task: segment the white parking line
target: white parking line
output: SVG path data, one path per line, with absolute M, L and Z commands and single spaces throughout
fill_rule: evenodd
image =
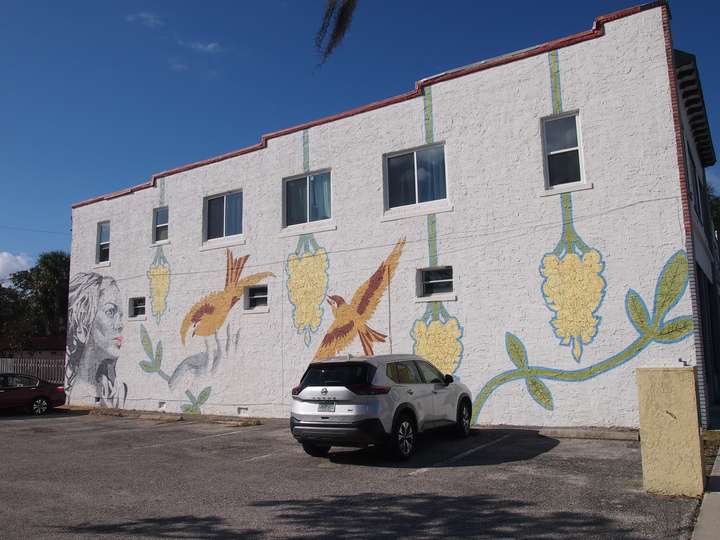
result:
M 470 449 L 445 460 L 434 464 L 429 467 L 418 469 L 409 473 L 408 475 L 412 476 L 424 473 L 434 468 L 446 466 L 461 460 L 470 455 L 510 437 L 510 433 L 500 437 L 477 447 Z
M 160 443 L 149 445 L 132 447 L 131 449 L 135 450 L 182 444 L 184 443 L 224 436 L 247 432 L 253 430 L 264 427 L 265 426 L 254 426 L 232 431 L 198 437 L 191 438 Z

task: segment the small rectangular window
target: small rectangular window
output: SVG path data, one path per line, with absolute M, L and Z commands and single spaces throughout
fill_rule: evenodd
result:
M 243 200 L 241 191 L 237 191 L 206 199 L 205 218 L 205 240 L 208 240 L 242 234 L 242 227 Z
M 108 221 L 98 223 L 97 228 L 96 263 L 109 262 L 110 252 L 110 222 Z
M 268 305 L 268 287 L 264 285 L 249 287 L 246 292 L 246 304 L 245 308 L 248 310 L 252 310 L 262 306 L 265 307 Z
M 392 208 L 443 199 L 447 198 L 444 153 L 444 145 L 434 145 L 409 152 L 391 155 L 386 158 L 387 190 L 387 200 L 388 208 Z
M 445 267 L 439 267 L 423 269 L 419 270 L 420 274 L 420 296 L 425 297 L 431 296 L 436 294 L 453 293 L 453 269 L 450 265 Z
M 330 172 L 321 172 L 298 178 L 286 179 L 284 184 L 285 196 L 285 226 L 330 219 L 331 215 L 331 177 Z
M 543 130 L 546 174 L 547 178 L 547 184 L 550 188 L 560 185 L 582 181 L 582 172 L 577 120 L 577 114 L 573 113 L 569 115 L 551 117 L 543 119 Z
M 153 214 L 153 243 L 167 241 L 169 237 L 169 210 L 167 206 L 163 207 L 155 208 Z
M 145 305 L 146 301 L 145 297 L 135 297 L 129 299 L 129 310 L 128 308 L 129 317 L 132 318 L 141 317 L 145 315 Z

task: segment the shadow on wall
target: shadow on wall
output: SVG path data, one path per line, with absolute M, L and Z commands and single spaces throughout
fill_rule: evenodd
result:
M 131 537 L 182 538 L 213 539 L 260 538 L 264 536 L 261 531 L 248 529 L 234 529 L 226 525 L 226 520 L 218 516 L 209 516 L 203 517 L 188 515 L 182 515 L 173 517 L 151 518 L 104 524 L 82 524 L 75 526 L 63 528 L 63 532 L 75 535 L 87 535 L 91 536 L 106 535 L 113 537 Z
M 538 431 L 518 429 L 473 429 L 468 439 L 458 440 L 452 433 L 429 433 L 421 435 L 422 439 L 418 443 L 416 452 L 410 460 L 402 462 L 389 460 L 383 450 L 374 448 L 347 451 L 343 450 L 330 452 L 329 459 L 334 463 L 373 467 L 406 468 L 453 468 L 494 465 L 532 459 L 551 450 L 560 443 L 557 439 L 538 435 Z
M 629 538 L 630 530 L 617 526 L 612 520 L 602 516 L 573 512 L 546 512 L 525 502 L 482 495 L 464 496 L 446 496 L 433 493 L 425 493 L 401 496 L 365 493 L 351 496 L 335 496 L 309 500 L 295 499 L 257 502 L 254 506 L 274 508 L 276 522 L 294 531 L 310 537 L 377 538 L 411 537 L 416 538 L 444 537 L 505 538 L 522 538 L 531 537 L 554 538 L 562 536 L 577 538 L 593 536 Z

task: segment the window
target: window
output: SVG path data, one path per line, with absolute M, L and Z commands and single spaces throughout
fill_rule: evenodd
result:
M 284 224 L 287 226 L 327 219 L 331 218 L 331 181 L 330 172 L 322 172 L 298 178 L 288 179 L 284 182 L 285 195 L 285 217 Z
M 242 220 L 243 204 L 242 191 L 237 191 L 206 199 L 206 209 L 205 240 L 209 240 L 241 234 L 242 232 Z
M 32 377 L 20 375 L 8 375 L 7 387 L 33 387 L 37 385 L 37 380 Z
M 96 262 L 98 263 L 109 262 L 110 250 L 110 222 L 108 221 L 98 223 L 97 228 Z
M 367 363 L 355 362 L 337 362 L 329 364 L 323 363 L 316 363 L 310 364 L 301 381 L 301 387 L 316 386 L 342 386 L 366 384 L 370 384 L 374 376 L 376 368 Z
M 268 287 L 264 285 L 249 287 L 246 290 L 246 302 L 245 309 L 252 310 L 262 306 L 266 307 L 268 304 Z
M 547 181 L 547 186 L 551 188 L 560 185 L 582 181 L 582 172 L 577 121 L 577 113 L 568 115 L 551 117 L 543 120 L 543 127 L 545 162 Z
M 396 362 L 387 364 L 386 372 L 387 376 L 393 381 L 399 384 L 420 384 L 421 382 L 420 378 L 414 363 L 412 362 Z
M 392 208 L 437 200 L 446 198 L 446 184 L 444 150 L 444 145 L 435 145 L 412 151 L 386 157 L 387 195 L 387 202 L 388 208 Z
M 132 318 L 141 317 L 145 315 L 145 305 L 146 301 L 145 297 L 137 297 L 129 299 L 129 317 Z
M 430 364 L 422 361 L 415 362 L 416 363 L 424 381 L 424 382 L 429 384 L 444 383 L 444 378 L 440 371 Z
M 453 292 L 453 268 L 450 266 L 442 267 L 428 268 L 419 270 L 419 296 L 424 297 L 431 296 L 436 294 L 449 293 Z
M 168 225 L 169 221 L 169 210 L 167 206 L 163 207 L 155 208 L 153 212 L 153 242 L 155 243 L 169 240 L 168 239 L 169 235 Z

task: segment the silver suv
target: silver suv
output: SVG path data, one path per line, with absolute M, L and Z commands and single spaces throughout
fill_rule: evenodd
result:
M 291 432 L 311 456 L 326 456 L 331 446 L 365 447 L 371 445 L 383 445 L 398 458 L 407 459 L 414 451 L 417 433 L 438 427 L 453 426 L 460 436 L 466 437 L 470 432 L 471 403 L 469 389 L 450 375 L 444 375 L 423 358 L 412 355 L 388 355 L 353 357 L 348 355 L 310 364 L 297 387 L 292 389 Z

